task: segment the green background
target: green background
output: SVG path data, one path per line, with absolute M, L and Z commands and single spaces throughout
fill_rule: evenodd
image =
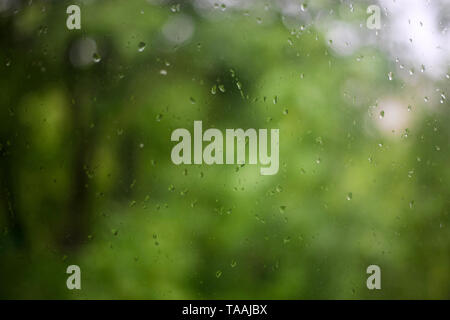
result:
M 413 85 L 396 76 L 394 63 L 375 45 L 361 47 L 351 55 L 341 56 L 332 51 L 332 41 L 312 21 L 288 29 L 276 2 L 256 2 L 243 9 L 212 5 L 201 15 L 190 2 L 133 1 L 52 1 L 23 1 L 15 11 L 0 12 L 0 183 L 0 299 L 82 299 L 359 299 L 450 298 L 449 187 L 449 102 L 435 99 L 426 102 L 416 89 L 426 85 L 447 90 L 450 82 L 446 77 L 436 80 L 421 80 Z M 203 128 L 276 128 L 280 130 L 280 171 L 274 176 L 260 176 L 258 165 L 174 165 L 170 160 L 172 130 L 180 127 L 193 131 L 193 120 L 203 120 Z M 354 11 L 336 1 L 318 1 L 307 6 L 308 13 L 333 11 L 335 17 L 365 29 L 367 1 L 353 3 Z M 414 120 L 400 130 L 385 132 L 377 126 L 383 108 L 378 103 L 386 96 L 394 96 Z M 179 43 L 167 40 L 168 23 L 186 23 L 194 29 L 188 40 Z M 71 59 L 77 44 L 96 43 L 95 58 L 83 65 L 75 65 Z M 80 265 L 82 291 L 66 289 L 66 267 L 72 264 Z M 77 3 L 81 8 L 81 30 L 66 29 L 67 5 Z M 380 265 L 382 290 L 368 290 L 366 269 L 371 264 Z M 394 70 L 394 80 L 388 81 L 387 73 Z M 140 41 L 146 44 L 143 51 L 138 50 Z

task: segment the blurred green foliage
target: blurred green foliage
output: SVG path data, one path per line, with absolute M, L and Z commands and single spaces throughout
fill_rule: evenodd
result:
M 137 1 L 96 1 L 81 3 L 82 30 L 66 30 L 68 1 L 23 1 L 16 12 L 0 17 L 0 83 L 1 125 L 0 298 L 68 298 L 207 299 L 416 298 L 450 298 L 449 187 L 449 102 L 428 109 L 422 99 L 413 106 L 415 121 L 404 136 L 380 132 L 368 114 L 368 106 L 376 105 L 380 97 L 388 95 L 408 96 L 408 88 L 400 80 L 388 81 L 389 62 L 376 47 L 366 47 L 345 58 L 331 51 L 323 34 L 312 24 L 293 32 L 284 26 L 279 11 L 257 4 L 247 11 L 214 9 L 207 17 L 200 15 L 189 2 L 154 3 Z M 172 130 L 182 127 L 192 130 L 193 120 L 202 120 L 204 128 L 280 128 L 280 170 L 276 176 L 260 176 L 258 166 L 216 165 L 174 165 L 170 159 Z M 164 35 L 165 25 L 181 17 L 193 27 L 193 36 L 183 43 L 169 42 Z M 77 45 L 95 42 L 100 62 L 77 66 L 70 59 Z M 66 267 L 72 263 L 82 267 L 82 291 L 66 289 Z M 382 291 L 366 289 L 366 268 L 373 263 L 382 269 Z M 358 88 L 356 96 L 342 88 L 350 82 Z M 138 50 L 140 42 L 145 43 L 145 50 Z M 325 0 L 323 5 L 338 6 Z M 448 87 L 448 80 L 439 87 Z

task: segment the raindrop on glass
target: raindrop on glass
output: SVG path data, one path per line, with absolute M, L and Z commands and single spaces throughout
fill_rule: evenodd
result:
M 98 53 L 94 53 L 93 56 L 93 60 L 96 64 L 97 63 L 101 61 L 101 58 L 99 54 Z
M 146 46 L 147 45 L 143 42 L 139 42 L 138 46 L 138 50 L 139 52 L 143 52 L 145 50 Z

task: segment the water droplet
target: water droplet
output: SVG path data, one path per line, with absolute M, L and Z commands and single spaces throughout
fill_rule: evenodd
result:
M 352 192 L 349 192 L 347 195 L 346 199 L 349 201 L 352 200 Z
M 225 86 L 222 84 L 221 83 L 218 87 L 220 92 L 221 91 L 223 93 L 227 92 L 226 91 Z
M 163 116 L 162 114 L 157 114 L 156 117 L 156 121 L 159 122 L 160 122 Z
M 180 11 L 180 4 L 176 4 L 172 5 L 170 9 L 171 11 L 171 12 L 175 13 Z
M 222 271 L 218 270 L 216 273 L 216 278 L 220 278 L 222 274 Z
M 196 102 L 196 100 L 192 97 L 190 97 L 190 100 L 191 104 L 195 104 Z
M 214 85 L 211 89 L 211 94 L 215 95 L 217 92 L 217 85 Z
M 422 69 L 420 69 L 422 73 L 425 72 L 425 67 L 422 63 L 421 68 Z
M 307 4 L 306 3 L 302 3 L 300 9 L 301 7 L 301 11 L 306 12 L 307 10 Z
M 138 50 L 139 52 L 143 52 L 145 50 L 146 46 L 146 45 L 145 43 L 141 41 L 142 42 L 139 42 L 138 46 Z
M 232 260 L 230 266 L 233 268 L 237 266 L 237 264 L 236 260 Z
M 238 81 L 237 82 L 236 84 L 238 89 L 241 90 L 242 90 L 242 83 Z
M 287 206 L 282 205 L 284 206 L 280 206 L 279 211 L 280 209 L 280 213 L 285 213 L 286 207 Z
M 379 117 L 380 119 L 384 118 L 385 112 L 383 111 L 381 111 Z
M 406 139 L 407 137 L 408 139 L 409 133 L 409 129 L 407 128 L 405 128 L 403 133 L 402 133 L 401 137 Z
M 101 58 L 99 54 L 98 53 L 94 53 L 93 56 L 93 60 L 96 64 L 97 63 L 101 61 Z
M 167 70 L 163 69 L 161 69 L 160 72 L 161 75 L 166 76 L 167 74 Z
M 393 74 L 394 73 L 390 72 L 388 74 L 388 79 L 391 81 L 393 78 Z

